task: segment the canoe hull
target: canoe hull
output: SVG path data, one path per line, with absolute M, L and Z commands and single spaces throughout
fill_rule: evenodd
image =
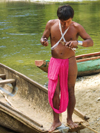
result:
M 33 130 L 31 128 L 27 127 L 22 123 L 10 115 L 6 113 L 5 112 L 0 110 L 0 125 L 7 128 L 20 133 L 20 132 L 23 133 L 27 133 L 25 132 L 29 133 L 33 133 L 33 132 Z M 39 132 L 34 132 L 34 133 L 38 133 Z M 8 123 L 9 123 L 9 124 L 8 125 Z M 35 130 L 34 129 L 34 131 L 35 131 Z
M 53 116 L 52 110 L 49 104 L 48 99 L 48 92 L 47 88 L 39 84 L 31 79 L 20 73 L 0 63 L 0 71 L 1 77 L 4 73 L 6 75 L 5 78 L 8 79 L 15 79 L 16 82 L 15 85 L 17 89 L 15 90 L 14 91 L 15 88 L 11 86 L 12 84 L 5 84 L 1 85 L 0 83 L 0 126 L 1 125 L 17 132 L 24 133 L 45 133 L 49 132 L 47 131 L 51 125 Z M 80 115 L 73 115 L 73 119 L 74 121 L 78 121 L 79 123 L 83 122 L 82 123 L 86 122 L 83 115 L 82 117 L 79 112 L 78 114 Z M 60 114 L 60 118 L 62 122 L 65 126 L 66 124 L 65 118 L 67 113 L 67 112 L 62 113 L 64 114 Z M 4 93 L 1 93 L 2 91 L 4 89 L 7 91 L 9 91 L 9 94 L 13 93 L 12 94 L 14 95 L 10 95 L 7 94 L 3 92 Z M 84 128 L 81 124 L 75 131 L 77 131 Z M 59 129 L 60 130 L 56 130 L 52 133 L 60 133 L 62 132 L 62 128 L 61 130 Z M 66 131 L 66 133 L 67 133 L 68 129 L 70 132 L 69 127 Z M 4 79 L 3 79 L 1 80 L 6 80 Z M 2 88 L 3 88 L 2 90 L 1 89 Z
M 6 75 L 6 79 L 8 79 L 12 78 L 16 80 L 16 86 L 18 89 L 15 96 L 8 96 L 8 100 L 12 103 L 10 107 L 9 104 L 10 103 L 6 101 L 5 98 L 3 99 L 1 94 L 0 96 L 0 111 L 4 112 L 7 116 L 9 121 L 10 117 L 11 116 L 12 122 L 11 120 L 12 124 L 11 125 L 14 123 L 12 121 L 14 121 L 16 122 L 15 125 L 9 127 L 9 122 L 6 124 L 3 124 L 1 121 L 2 126 L 5 126 L 9 128 L 16 131 L 20 131 L 24 133 L 28 133 L 27 131 L 29 130 L 30 131 L 39 133 L 46 132 L 46 129 L 44 132 L 44 126 L 42 129 L 42 122 L 39 122 L 39 118 L 38 119 L 37 117 L 38 121 L 33 117 L 36 117 L 36 115 L 40 115 L 41 110 L 44 110 L 43 113 L 49 112 L 48 113 L 48 117 L 52 118 L 52 111 L 49 105 L 48 98 L 47 88 L 46 88 L 34 81 L 22 74 L 2 64 L 0 64 L 0 74 L 4 74 Z M 27 130 L 24 131 L 21 129 L 23 124 L 26 128 Z M 17 130 L 16 128 L 16 123 L 20 126 Z M 13 91 L 14 90 L 10 91 L 12 90 L 8 88 L 8 91 L 12 93 Z M 0 121 L 4 119 L 4 117 L 1 117 Z M 6 85 L 4 85 L 3 88 L 6 89 Z M 35 113 L 36 114 L 31 114 L 31 112 Z M 28 114 L 29 112 L 30 116 Z M 21 125 L 19 124 L 22 123 Z M 32 120 L 31 118 L 32 116 Z M 44 109 L 45 107 L 45 110 Z M 10 110 L 7 110 L 8 109 Z M 25 110 L 27 111 L 24 111 Z
M 78 77 L 91 75 L 96 74 L 100 72 L 100 59 L 95 59 L 97 60 L 91 60 L 83 62 L 77 62 L 78 72 Z

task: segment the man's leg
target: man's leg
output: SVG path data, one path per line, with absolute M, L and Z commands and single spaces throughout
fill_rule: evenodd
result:
M 54 108 L 59 109 L 60 100 L 59 99 L 60 90 L 59 83 L 59 78 L 58 80 L 57 87 L 56 88 L 53 99 L 53 104 Z M 61 123 L 59 119 L 59 114 L 58 114 L 53 111 L 53 122 L 51 127 L 49 131 L 50 132 L 54 131 L 55 129 L 61 125 Z
M 74 88 L 77 76 L 77 69 L 76 58 L 75 57 L 71 57 L 69 60 L 69 64 L 68 79 L 68 85 L 69 99 L 68 107 L 67 112 L 67 124 L 72 128 L 76 128 L 78 125 L 77 124 L 73 122 L 72 117 L 72 116 L 74 109 L 76 101 L 75 99 Z

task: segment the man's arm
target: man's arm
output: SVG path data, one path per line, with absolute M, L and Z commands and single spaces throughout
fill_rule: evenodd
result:
M 66 43 L 66 46 L 72 48 L 77 48 L 77 45 L 80 45 L 84 47 L 88 47 L 93 46 L 93 41 L 90 36 L 86 33 L 85 29 L 79 24 L 78 23 L 76 27 L 78 31 L 78 36 L 80 36 L 83 40 L 84 41 L 80 41 L 80 42 L 76 40 L 74 41 L 70 41 Z
M 82 41 L 82 46 L 84 47 L 88 47 L 93 46 L 93 41 L 90 36 L 86 33 L 85 29 L 80 25 L 78 27 L 79 33 L 78 31 L 79 36 L 85 41 Z
M 51 20 L 47 22 L 45 30 L 42 37 L 41 37 L 40 41 L 43 46 L 48 46 L 48 39 L 50 35 L 51 31 L 50 33 L 51 24 Z

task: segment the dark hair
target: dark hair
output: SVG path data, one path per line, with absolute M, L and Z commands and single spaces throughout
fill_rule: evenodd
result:
M 62 5 L 64 6 L 60 6 L 57 11 L 57 15 L 60 20 L 66 20 L 70 18 L 73 18 L 74 14 L 74 12 L 73 8 L 69 5 Z

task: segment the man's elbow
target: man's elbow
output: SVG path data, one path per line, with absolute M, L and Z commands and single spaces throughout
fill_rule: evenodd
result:
M 91 46 L 95 45 L 94 44 L 93 40 L 91 38 Z
M 93 40 L 90 38 L 89 39 L 89 45 L 87 46 L 93 46 L 94 44 Z

